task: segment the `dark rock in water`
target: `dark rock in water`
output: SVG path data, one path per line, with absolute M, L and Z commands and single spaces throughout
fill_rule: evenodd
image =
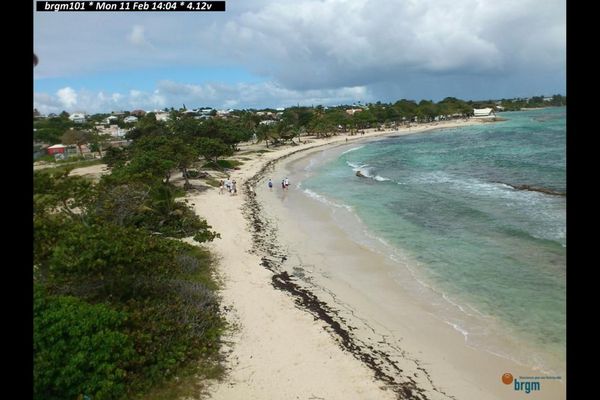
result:
M 504 184 L 513 188 L 513 189 L 520 190 L 533 191 L 550 195 L 561 196 L 566 196 L 566 192 L 562 192 L 546 188 L 538 187 L 536 187 L 524 184 L 525 185 L 514 185 L 502 182 L 497 182 Z
M 358 171 L 356 171 L 356 176 L 361 177 L 366 177 L 365 174 L 364 176 L 360 170 Z

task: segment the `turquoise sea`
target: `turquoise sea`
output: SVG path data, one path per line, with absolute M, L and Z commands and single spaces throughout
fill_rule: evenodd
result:
M 342 204 L 355 213 L 371 234 L 392 249 L 400 250 L 414 261 L 415 275 L 421 283 L 435 288 L 443 298 L 465 314 L 465 318 L 455 317 L 452 323 L 472 344 L 548 371 L 559 372 L 565 359 L 566 337 L 566 191 L 566 108 L 499 113 L 505 121 L 405 136 L 387 137 L 381 140 L 352 145 L 334 159 L 315 168 L 301 186 L 305 193 L 333 204 Z M 496 348 L 485 336 L 509 335 L 516 342 L 526 344 L 518 351 Z M 517 190 L 525 185 L 536 190 Z M 546 194 L 537 189 L 563 194 Z M 359 170 L 365 177 L 355 176 Z

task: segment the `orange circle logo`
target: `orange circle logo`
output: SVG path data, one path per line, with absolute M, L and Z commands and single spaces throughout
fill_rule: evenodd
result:
M 504 373 L 502 376 L 502 382 L 507 385 L 511 384 L 513 382 L 513 378 L 512 374 L 508 373 Z

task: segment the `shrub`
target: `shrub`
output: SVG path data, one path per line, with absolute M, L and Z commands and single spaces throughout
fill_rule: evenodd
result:
M 73 297 L 65 296 L 46 296 L 40 288 L 35 288 L 34 296 L 34 399 L 54 400 L 63 399 L 74 399 L 81 395 L 87 395 L 96 400 L 120 398 L 126 392 L 126 369 L 135 356 L 131 340 L 122 331 L 122 325 L 126 319 L 125 313 L 115 311 L 102 304 L 93 305 Z

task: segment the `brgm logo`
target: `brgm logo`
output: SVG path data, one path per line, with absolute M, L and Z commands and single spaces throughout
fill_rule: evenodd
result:
M 504 384 L 509 385 L 514 382 L 513 386 L 515 391 L 523 391 L 528 394 L 532 391 L 539 391 L 541 388 L 541 383 L 538 381 L 524 380 L 522 379 L 520 380 L 513 377 L 512 374 L 507 372 L 502 375 L 501 379 Z

